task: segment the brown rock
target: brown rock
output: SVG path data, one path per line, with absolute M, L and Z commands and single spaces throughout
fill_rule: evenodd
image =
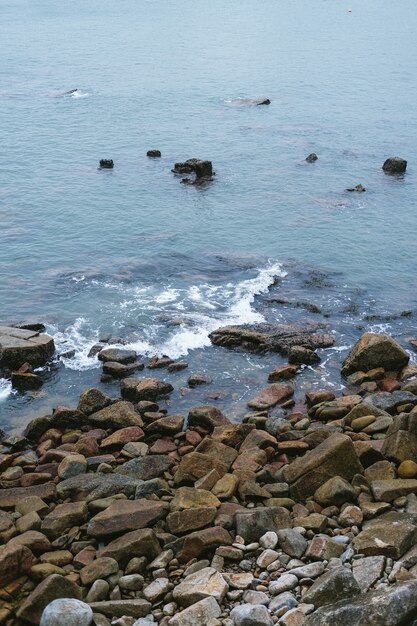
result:
M 110 428 L 115 430 L 131 426 L 135 426 L 139 427 L 143 426 L 143 422 L 141 418 L 134 409 L 133 405 L 129 402 L 123 401 L 119 401 L 94 413 L 89 416 L 88 421 L 92 424 L 101 428 Z
M 45 534 L 54 539 L 61 535 L 67 530 L 75 526 L 79 526 L 85 523 L 88 517 L 88 508 L 86 502 L 74 502 L 57 505 L 54 510 L 45 517 L 42 523 L 41 528 Z M 77 479 L 78 477 L 73 477 Z
M 146 427 L 146 431 L 147 435 L 151 435 L 155 434 L 162 435 L 174 435 L 182 430 L 184 422 L 184 416 L 180 415 L 170 415 L 172 416 L 167 416 L 160 419 L 156 420 Z
M 33 531 L 27 531 L 14 537 L 8 542 L 7 546 L 24 546 L 30 549 L 32 553 L 39 554 L 51 550 L 51 546 L 50 542 L 46 536 L 42 532 L 31 530 Z
M 16 544 L 0 546 L 0 585 L 3 587 L 8 583 L 28 573 L 32 565 L 33 556 L 31 551 L 27 546 Z
M 200 507 L 198 508 L 193 508 L 180 511 L 176 511 L 169 514 L 166 519 L 169 532 L 170 532 L 176 535 L 180 535 L 203 528 L 211 524 L 215 519 L 217 511 L 217 507 Z
M 150 560 L 154 559 L 161 551 L 160 546 L 154 531 L 148 528 L 143 528 L 129 532 L 111 542 L 98 552 L 98 557 L 110 557 L 116 560 L 123 569 L 132 558 L 145 556 Z
M 395 340 L 385 334 L 365 333 L 354 346 L 345 360 L 342 367 L 342 374 L 346 376 L 358 370 L 366 371 L 380 367 L 393 371 L 400 370 L 408 364 L 409 356 Z
M 219 426 L 215 427 L 212 433 L 212 439 L 220 442 L 230 447 L 238 449 L 251 431 L 255 429 L 255 424 L 230 424 L 225 426 Z
M 272 383 L 290 379 L 294 377 L 297 373 L 298 369 L 297 365 L 284 364 L 277 367 L 269 373 L 268 378 L 268 382 Z
M 119 447 L 123 447 L 126 443 L 140 441 L 144 438 L 144 431 L 138 426 L 132 426 L 117 430 L 108 437 L 101 441 L 100 448 L 112 450 Z
M 0 491 L 0 508 L 14 508 L 21 500 L 30 496 L 37 496 L 43 500 L 50 500 L 56 497 L 56 488 L 53 482 L 23 488 L 19 487 L 18 488 L 2 489 Z
M 391 479 L 389 480 L 376 480 L 371 483 L 372 492 L 376 501 L 387 502 L 391 502 L 397 498 L 412 493 L 417 493 L 417 479 Z
M 248 406 L 256 410 L 260 410 L 269 409 L 293 395 L 294 391 L 293 387 L 291 385 L 282 383 L 272 383 L 260 392 L 248 402 Z
M 228 468 L 226 463 L 221 460 L 213 458 L 205 454 L 197 452 L 193 452 L 183 457 L 174 478 L 176 485 L 187 484 L 191 484 L 208 473 L 210 471 L 215 468 L 221 477 L 226 473 Z
M 56 574 L 52 574 L 39 584 L 26 599 L 17 611 L 17 618 L 25 620 L 31 624 L 38 625 L 44 608 L 52 601 L 59 598 L 75 598 L 81 600 L 82 597 L 80 588 L 74 583 L 67 578 Z
M 126 378 L 121 383 L 121 394 L 123 398 L 136 402 L 143 400 L 156 401 L 165 396 L 173 391 L 173 386 L 169 383 L 167 383 L 158 379 L 142 379 Z
M 230 426 L 230 421 L 222 414 L 220 410 L 215 407 L 208 405 L 193 407 L 188 414 L 188 426 L 197 426 L 208 430 L 211 432 L 214 428 L 222 426 Z
M 177 556 L 180 562 L 185 563 L 194 558 L 197 558 L 213 551 L 218 547 L 222 545 L 231 545 L 232 541 L 229 533 L 223 527 L 212 527 L 191 533 L 181 540 L 179 545 L 180 549 Z
M 78 406 L 78 410 L 79 410 L 87 416 L 91 414 L 99 411 L 109 405 L 112 400 L 101 391 L 100 389 L 90 388 L 85 390 L 81 393 Z
M 10 327 L 0 326 L 0 367 L 11 369 L 18 369 L 22 364 L 27 363 L 34 367 L 39 367 L 45 364 L 55 351 L 54 341 L 52 337 L 40 333 L 36 331 Z
M 196 447 L 196 452 L 198 452 L 208 456 L 214 459 L 219 459 L 228 466 L 228 470 L 236 458 L 239 453 L 233 448 L 220 442 L 216 441 L 209 437 L 207 437 Z
M 404 513 L 390 512 L 364 523 L 363 529 L 353 540 L 353 545 L 356 551 L 367 556 L 381 555 L 396 559 L 400 558 L 411 546 L 415 544 L 417 537 L 417 528 L 415 525 L 413 516 Z

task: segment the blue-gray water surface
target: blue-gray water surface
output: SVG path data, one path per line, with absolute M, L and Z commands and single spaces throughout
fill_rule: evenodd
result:
M 0 7 L 0 320 L 44 320 L 60 351 L 75 349 L 74 358 L 57 360 L 44 370 L 45 385 L 39 393 L 12 394 L 8 380 L 0 379 L 0 426 L 13 429 L 58 404 L 73 404 L 83 387 L 101 384 L 98 364 L 86 354 L 103 332 L 117 334 L 144 355 L 164 353 L 189 360 L 190 369 L 174 376 L 173 406 L 181 409 L 210 400 L 237 419 L 244 413 L 246 401 L 266 380 L 266 371 L 283 360 L 276 355 L 262 357 L 210 347 L 208 332 L 221 325 L 254 321 L 326 322 L 336 338 L 335 350 L 322 351 L 322 366 L 303 372 L 300 386 L 331 384 L 340 389 L 337 365 L 363 329 L 387 330 L 403 342 L 415 331 L 417 226 L 416 104 L 417 98 L 416 10 L 413 1 L 367 0 L 220 1 L 183 3 L 176 0 L 70 1 L 1 0 Z M 212 159 L 216 180 L 202 187 L 186 186 L 171 171 L 173 164 L 191 157 Z M 405 176 L 387 176 L 380 167 L 386 158 L 397 155 L 409 160 Z M 211 373 L 214 384 L 185 394 L 186 377 L 195 371 Z M 324 314 L 268 301 L 272 298 L 316 304 Z M 100 158 L 114 158 L 114 170 L 98 170 Z M 145 153 L 153 147 L 162 150 L 162 159 L 149 159 Z M 271 98 L 270 106 L 253 106 L 250 98 Z M 348 193 L 344 189 L 362 183 L 366 193 Z M 306 163 L 305 158 L 313 150 L 319 157 L 315 163 Z M 114 395 L 118 388 L 116 384 L 105 387 Z

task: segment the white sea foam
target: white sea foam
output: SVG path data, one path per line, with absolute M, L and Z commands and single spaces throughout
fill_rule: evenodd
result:
M 9 397 L 9 396 L 12 392 L 12 386 L 10 381 L 6 379 L 0 378 L 0 402 L 4 400 Z
M 77 99 L 78 98 L 84 98 L 89 97 L 90 94 L 87 92 L 83 92 L 82 90 L 76 89 L 69 94 L 69 97 Z
M 275 263 L 259 270 L 254 277 L 236 283 L 218 284 L 203 283 L 182 288 L 165 285 L 158 291 L 154 285 L 146 287 L 128 287 L 113 283 L 101 283 L 100 286 L 118 292 L 123 291 L 124 299 L 113 304 L 111 314 L 113 323 L 132 326 L 135 320 L 146 314 L 150 321 L 144 328 L 137 328 L 141 336 L 124 346 L 135 350 L 142 355 L 167 354 L 173 358 L 178 358 L 186 354 L 191 350 L 205 347 L 210 345 L 209 333 L 221 326 L 236 324 L 264 322 L 265 318 L 252 307 L 256 296 L 266 292 L 276 277 L 286 276 L 280 264 Z M 99 331 L 91 332 L 91 324 L 88 320 L 80 318 L 62 333 L 52 328 L 48 330 L 54 337 L 59 352 L 75 351 L 75 357 L 61 359 L 71 369 L 84 370 L 99 366 L 97 360 L 87 356 L 92 345 L 98 341 Z M 168 327 L 158 318 L 162 314 L 167 315 L 168 320 L 180 316 L 182 323 Z M 92 284 L 99 287 L 99 281 L 93 280 Z

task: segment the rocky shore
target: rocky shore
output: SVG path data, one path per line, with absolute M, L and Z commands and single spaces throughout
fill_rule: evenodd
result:
M 165 380 L 146 377 L 134 351 L 96 346 L 105 378 L 120 379 L 120 396 L 114 399 L 94 387 L 81 392 L 78 407 L 57 406 L 51 414 L 33 419 L 20 436 L 4 435 L 0 452 L 0 623 L 9 626 L 39 625 L 44 626 L 152 626 L 329 626 L 415 626 L 417 614 L 417 370 L 402 347 L 388 335 L 365 333 L 351 350 L 341 368 L 347 387 L 337 398 L 330 388 L 306 392 L 302 407 L 293 401 L 301 364 L 317 363 L 317 350 L 332 345 L 335 338 L 318 325 L 299 330 L 260 324 L 256 327 L 228 327 L 211 334 L 212 342 L 225 348 L 277 352 L 286 355 L 289 362 L 272 370 L 264 388 L 248 402 L 248 412 L 235 424 L 213 405 L 196 406 L 186 415 L 170 414 L 163 403 L 173 390 L 169 375 L 187 365 L 167 358 L 154 359 L 147 367 L 166 369 Z M 37 330 L 6 328 L 0 338 L 2 365 L 22 368 L 15 349 L 24 347 L 27 354 L 38 354 L 40 345 L 47 359 L 54 344 Z M 189 386 L 208 382 L 195 375 Z

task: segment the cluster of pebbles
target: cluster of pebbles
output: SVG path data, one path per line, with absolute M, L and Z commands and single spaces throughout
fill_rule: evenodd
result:
M 120 398 L 111 398 L 94 387 L 82 392 L 77 408 L 60 406 L 29 423 L 23 435 L 3 436 L 0 460 L 0 625 L 122 626 L 296 626 L 395 625 L 411 624 L 417 609 L 417 372 L 406 351 L 388 335 L 365 333 L 350 352 L 341 369 L 348 386 L 338 398 L 328 389 L 307 392 L 303 411 L 291 405 L 299 369 L 295 363 L 283 364 L 270 373 L 269 384 L 248 402 L 250 411 L 234 424 L 213 405 L 193 407 L 188 415 L 171 415 L 159 405 L 174 389 L 168 381 L 140 376 L 136 356 L 131 351 L 101 347 L 98 356 L 103 362 L 104 376 L 120 378 Z M 169 369 L 176 363 L 164 358 L 153 361 L 153 366 Z

